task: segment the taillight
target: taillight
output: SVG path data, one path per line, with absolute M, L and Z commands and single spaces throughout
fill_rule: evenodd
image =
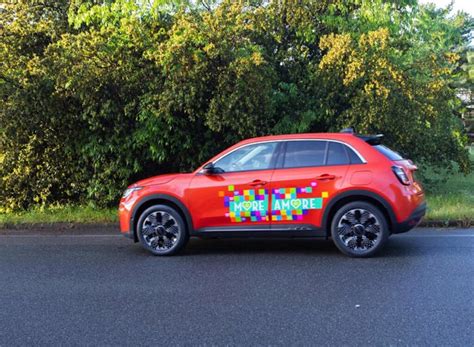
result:
M 408 177 L 408 176 L 403 168 L 399 166 L 392 166 L 392 170 L 400 182 L 405 185 L 410 185 L 410 181 Z

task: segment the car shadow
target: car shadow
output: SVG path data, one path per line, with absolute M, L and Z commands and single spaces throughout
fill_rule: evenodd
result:
M 228 238 L 218 239 L 205 239 L 191 238 L 184 250 L 179 253 L 179 257 L 207 256 L 228 255 L 283 255 L 329 257 L 339 257 L 348 258 L 339 251 L 334 244 L 331 239 L 327 240 L 320 238 L 291 238 L 265 239 L 261 238 L 239 239 Z M 372 256 L 371 259 L 380 258 L 396 258 L 417 257 L 433 254 L 439 255 L 452 253 L 452 249 L 443 247 L 439 242 L 433 243 L 433 240 L 422 242 L 407 238 L 392 236 L 381 251 Z M 154 257 L 148 251 L 136 244 L 132 251 L 137 255 Z M 466 252 L 472 252 L 472 249 L 465 249 Z M 464 252 L 461 247 L 458 252 Z
M 263 239 L 250 239 L 191 239 L 189 243 L 182 254 L 190 256 L 204 254 L 208 255 L 213 254 L 225 255 L 226 254 L 254 254 L 263 253 L 261 254 L 276 253 L 283 254 L 287 253 L 331 255 L 338 255 L 339 252 L 331 240 L 317 239 Z

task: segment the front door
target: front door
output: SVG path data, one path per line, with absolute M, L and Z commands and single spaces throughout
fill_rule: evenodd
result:
M 270 188 L 271 192 L 271 212 L 272 230 L 287 229 L 317 229 L 321 227 L 323 212 L 329 197 L 336 193 L 341 186 L 348 170 L 348 157 L 342 144 L 335 142 L 330 142 L 322 140 L 303 140 L 286 142 L 286 149 L 282 160 L 274 172 Z
M 244 231 L 259 228 L 269 228 L 270 224 L 269 209 L 269 192 L 270 180 L 273 172 L 277 142 L 263 142 L 254 144 L 245 145 L 216 160 L 213 165 L 220 172 L 212 174 L 197 173 L 192 180 L 186 192 L 186 200 L 193 216 L 194 228 L 198 231 L 213 231 L 240 230 Z

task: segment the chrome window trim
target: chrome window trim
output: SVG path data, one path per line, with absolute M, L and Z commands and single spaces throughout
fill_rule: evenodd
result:
M 345 142 L 339 140 L 327 139 L 306 139 L 303 138 L 299 139 L 293 139 L 271 140 L 267 140 L 245 144 L 236 148 L 212 161 L 214 164 L 221 159 L 239 149 L 244 148 L 248 146 L 253 145 L 264 143 L 277 142 L 281 142 L 302 141 L 323 141 L 330 142 L 339 143 L 348 147 L 353 150 L 362 162 L 362 164 L 366 164 L 367 162 L 363 156 L 351 145 Z M 197 173 L 203 173 L 203 169 L 202 169 Z M 348 163 L 343 165 L 354 165 L 350 163 Z M 248 171 L 258 171 L 256 170 L 245 170 Z M 228 173 L 233 173 L 231 172 L 225 172 Z M 285 169 L 284 167 L 280 169 Z M 210 162 L 206 162 L 206 164 L 208 163 Z M 328 165 L 323 165 L 326 166 Z M 310 167 L 312 166 L 307 166 Z M 269 169 L 264 169 L 267 170 Z M 244 171 L 239 171 L 242 172 Z

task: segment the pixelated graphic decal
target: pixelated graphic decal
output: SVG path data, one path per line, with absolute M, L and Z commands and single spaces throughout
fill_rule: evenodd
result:
M 311 182 L 311 186 L 299 188 L 295 187 L 285 188 L 277 188 L 272 190 L 271 214 L 268 217 L 269 203 L 269 193 L 267 189 L 260 189 L 236 190 L 233 185 L 228 186 L 227 191 L 219 191 L 219 197 L 224 197 L 224 206 L 229 208 L 229 212 L 225 216 L 230 218 L 231 222 L 254 222 L 269 221 L 270 216 L 272 221 L 281 221 L 302 220 L 304 215 L 308 214 L 310 210 L 323 208 L 323 199 L 328 197 L 328 192 L 321 192 L 320 197 L 315 197 L 314 187 L 318 186 L 316 182 Z
M 268 212 L 269 208 L 268 203 L 268 189 L 251 189 L 239 191 L 235 189 L 233 185 L 229 185 L 227 192 L 221 190 L 218 195 L 224 197 L 224 205 L 229 208 L 229 212 L 225 216 L 230 218 L 231 222 L 244 222 L 248 221 L 252 222 L 269 221 Z

